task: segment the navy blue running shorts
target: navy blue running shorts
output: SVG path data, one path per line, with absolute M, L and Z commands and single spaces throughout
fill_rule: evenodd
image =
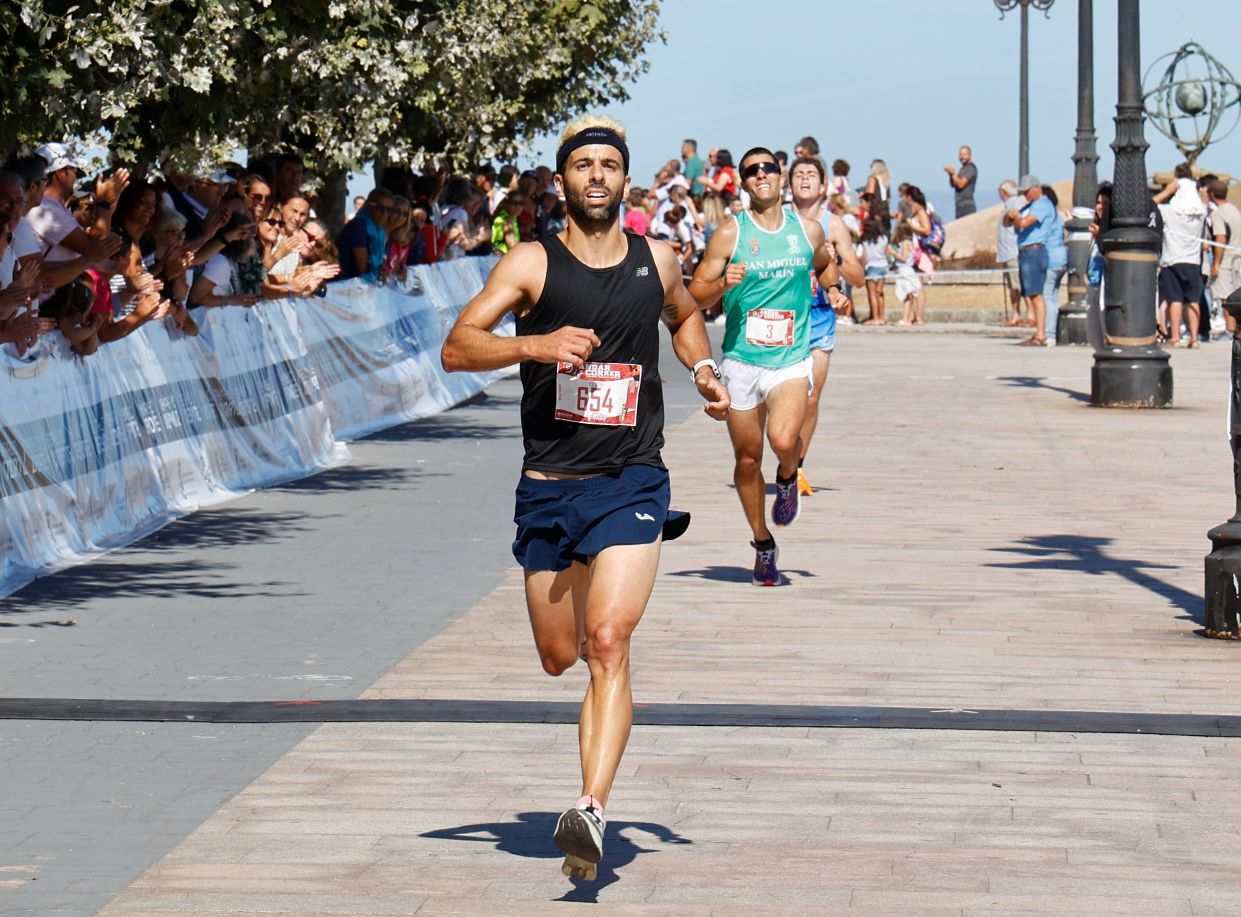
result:
M 544 480 L 521 475 L 516 491 L 515 521 L 518 531 L 513 546 L 514 558 L 527 571 L 559 571 L 567 569 L 573 561 L 586 563 L 605 548 L 616 545 L 652 543 L 660 536 L 669 513 L 670 488 L 668 471 L 648 465 L 629 465 L 620 472 L 583 478 Z

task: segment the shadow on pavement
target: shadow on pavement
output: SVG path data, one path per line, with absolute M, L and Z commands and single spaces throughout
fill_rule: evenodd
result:
M 358 442 L 377 443 L 403 443 L 423 441 L 428 442 L 461 439 L 483 440 L 515 437 L 520 435 L 520 430 L 511 425 L 478 423 L 465 419 L 454 419 L 451 413 L 409 423 L 383 430 L 363 438 Z
M 1205 621 L 1204 598 L 1162 580 L 1146 571 L 1176 569 L 1170 565 L 1109 556 L 1104 549 L 1114 541 L 1110 538 L 1069 535 L 1050 536 L 1034 536 L 1021 539 L 1020 546 L 990 549 L 994 551 L 1026 555 L 1037 559 L 1022 562 L 988 564 L 989 567 L 1017 569 L 1060 569 L 1094 575 L 1117 575 L 1165 599 L 1186 613 L 1183 617 L 1201 624 Z
M 524 812 L 516 814 L 514 822 L 482 823 L 425 832 L 419 836 L 426 838 L 491 843 L 500 852 L 523 857 L 553 860 L 560 860 L 563 856 L 551 840 L 559 814 L 543 812 Z M 608 823 L 605 838 L 605 852 L 595 881 L 566 879 L 573 887 L 557 900 L 584 903 L 596 903 L 599 891 L 621 880 L 617 870 L 629 865 L 639 854 L 659 852 L 658 848 L 644 848 L 625 834 L 636 831 L 651 835 L 661 844 L 672 845 L 692 844 L 691 840 L 683 837 L 665 826 L 649 822 L 616 821 Z
M 1007 383 L 1011 386 L 1022 388 L 1035 388 L 1062 393 L 1075 400 L 1085 403 L 1090 403 L 1091 395 L 1071 389 L 1047 384 L 1042 377 L 1022 376 L 1009 376 L 1007 377 L 998 377 L 998 381 Z
M 269 512 L 245 508 L 204 509 L 177 520 L 124 549 L 116 554 L 144 551 L 158 551 L 246 546 L 256 542 L 293 537 L 308 530 L 303 523 L 304 514 L 292 512 Z
M 272 489 L 279 492 L 298 493 L 312 493 L 388 489 L 398 485 L 411 483 L 417 478 L 442 475 L 401 468 L 371 468 L 347 465 L 324 470 L 314 475 Z
M 496 410 L 494 409 L 516 409 L 520 407 L 521 395 L 511 396 L 498 395 L 484 391 L 453 408 L 454 411 L 464 408 Z
M 171 598 L 187 596 L 232 599 L 254 597 L 292 598 L 308 594 L 292 590 L 293 584 L 273 581 L 253 584 L 240 584 L 227 581 L 221 564 L 208 565 L 197 561 L 152 563 L 148 561 L 129 563 L 100 560 L 69 569 L 37 580 L 0 602 L 0 615 L 17 615 L 51 608 L 70 608 L 104 596 L 111 598 Z
M 719 582 L 746 583 L 751 583 L 753 572 L 751 568 L 735 566 L 714 565 L 697 569 L 672 571 L 665 575 L 696 578 Z M 782 578 L 782 585 L 791 585 L 790 575 L 800 578 L 812 578 L 816 575 L 806 570 L 785 569 L 780 571 Z
M 774 497 L 777 493 L 775 481 L 765 481 L 765 494 L 769 497 Z M 833 487 L 815 483 L 812 479 L 811 483 L 816 493 L 823 492 L 831 492 L 837 489 Z M 735 484 L 730 483 L 726 486 L 736 492 Z M 811 500 L 813 505 L 813 495 L 802 497 L 802 499 Z

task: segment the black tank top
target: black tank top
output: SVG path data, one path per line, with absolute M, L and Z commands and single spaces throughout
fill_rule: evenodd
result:
M 525 453 L 523 469 L 566 474 L 613 473 L 635 463 L 664 468 L 660 454 L 663 443 L 664 412 L 659 369 L 659 337 L 665 290 L 646 239 L 627 232 L 628 252 L 620 264 L 598 270 L 582 264 L 555 235 L 540 240 L 547 256 L 547 271 L 542 294 L 532 310 L 516 322 L 517 335 L 547 334 L 569 325 L 594 330 L 602 344 L 588 357 L 589 364 L 621 364 L 617 369 L 623 375 L 631 363 L 641 367 L 634 425 L 600 425 L 557 419 L 557 365 L 528 361 L 521 363 L 520 376 L 524 387 L 521 414 Z M 562 377 L 560 382 L 572 386 L 573 379 Z

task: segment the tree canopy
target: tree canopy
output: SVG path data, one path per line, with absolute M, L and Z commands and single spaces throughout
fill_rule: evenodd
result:
M 646 69 L 645 47 L 659 37 L 657 0 L 154 0 L 25 0 L 0 6 L 0 147 L 74 137 L 105 146 L 121 161 L 151 161 L 171 155 L 187 165 L 226 157 L 234 149 L 300 148 L 321 171 L 355 168 L 366 160 L 413 161 L 420 155 L 450 155 L 461 161 L 512 156 L 526 139 L 588 108 L 626 97 L 625 85 Z

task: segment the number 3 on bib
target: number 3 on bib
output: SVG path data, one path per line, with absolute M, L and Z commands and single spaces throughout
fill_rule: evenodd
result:
M 747 343 L 761 346 L 776 347 L 788 347 L 794 344 L 794 336 L 795 314 L 791 310 L 757 309 L 747 313 L 745 327 Z
M 570 363 L 557 364 L 555 420 L 559 420 L 592 425 L 635 426 L 642 366 L 635 364 L 610 363 L 588 363 L 578 372 Z

